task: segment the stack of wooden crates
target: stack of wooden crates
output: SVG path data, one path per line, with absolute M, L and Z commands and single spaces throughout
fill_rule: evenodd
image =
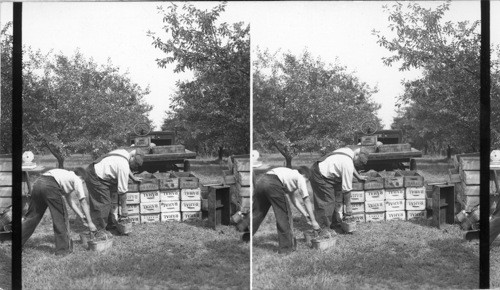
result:
M 379 172 L 371 171 L 362 174 L 368 178 L 365 182 L 353 182 L 353 190 L 351 193 L 351 200 L 353 211 L 353 217 L 358 222 L 372 222 L 388 220 L 411 220 L 427 217 L 425 208 L 426 204 L 424 181 L 423 177 L 414 171 L 385 171 Z
M 228 170 L 224 170 L 224 176 L 225 184 L 231 186 L 231 194 L 233 197 L 233 203 L 237 199 L 236 203 L 239 203 L 239 210 L 244 214 L 248 214 L 250 210 L 251 196 L 251 187 L 250 187 L 252 180 L 251 174 L 250 159 L 248 155 L 238 155 L 229 157 L 228 166 Z
M 201 191 L 198 178 L 189 172 L 171 172 L 167 173 L 156 173 L 149 178 L 145 179 L 139 184 L 135 184 L 129 183 L 129 191 L 127 194 L 127 204 L 129 217 L 133 223 L 166 222 L 169 221 L 184 221 L 194 219 L 201 219 Z

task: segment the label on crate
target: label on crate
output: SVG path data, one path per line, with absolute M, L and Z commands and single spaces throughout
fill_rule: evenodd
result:
M 160 213 L 160 203 L 158 202 L 149 202 L 147 203 L 141 203 L 140 206 L 140 212 L 141 214 L 154 213 Z
M 141 203 L 148 202 L 159 202 L 160 200 L 160 195 L 159 191 L 148 191 L 146 192 L 140 192 L 140 201 Z
M 198 212 L 182 212 L 182 221 L 186 221 L 190 220 L 201 219 L 202 217 L 202 212 L 200 211 L 196 211 Z
M 386 219 L 387 221 L 392 220 L 406 220 L 406 214 L 404 210 L 402 211 L 398 211 L 386 212 Z
M 126 194 L 126 198 L 127 204 L 135 204 L 140 203 L 140 193 L 138 192 L 127 192 Z
M 365 200 L 365 195 L 364 191 L 353 191 L 355 190 L 351 191 L 351 202 L 364 202 Z
M 164 190 L 160 191 L 160 202 L 167 201 L 180 200 L 180 190 L 178 189 L 172 189 L 168 190 Z
M 416 211 L 410 210 L 408 211 L 407 212 L 407 220 L 413 220 L 422 219 L 426 219 L 427 217 L 427 211 L 425 210 L 420 210 Z
M 138 192 L 139 190 L 139 184 L 135 183 L 128 183 L 127 190 L 128 188 L 128 192 Z
M 127 204 L 127 214 L 130 215 L 139 214 L 140 212 L 140 205 L 138 204 Z
M 160 212 L 164 213 L 167 212 L 173 212 L 180 211 L 180 201 L 178 200 L 172 200 L 168 201 L 161 201 L 160 204 Z
M 351 202 L 352 213 L 364 213 L 365 211 L 365 204 L 362 202 Z M 345 204 L 343 207 L 343 211 L 345 212 L 346 208 Z
M 140 215 L 129 215 L 128 217 L 131 223 L 135 224 L 139 224 L 140 222 Z
M 406 190 L 405 197 L 406 195 L 406 199 L 425 199 L 426 197 L 426 191 L 425 187 L 408 187 L 404 190 Z
M 181 200 L 201 200 L 201 189 L 199 188 L 189 189 L 183 188 L 185 189 L 181 189 L 180 192 Z
M 359 214 L 354 214 L 352 215 L 352 219 L 357 222 L 365 222 L 365 213 L 357 213 Z
M 386 200 L 385 203 L 386 210 L 387 212 L 394 211 L 404 211 L 405 209 L 405 200 L 403 199 L 399 199 L 401 200 Z
M 159 184 L 157 179 L 153 179 L 148 181 L 143 180 L 140 184 L 139 187 L 139 191 L 155 191 L 159 190 Z
M 201 200 L 195 201 L 188 200 L 186 201 L 181 201 L 181 210 L 182 212 L 189 211 L 200 211 L 201 209 Z
M 365 201 L 384 201 L 385 199 L 385 190 L 383 189 L 378 189 L 374 190 L 366 190 L 365 193 Z
M 386 200 L 395 200 L 404 199 L 405 197 L 405 188 L 393 188 L 389 189 L 385 189 L 385 196 Z
M 177 211 L 178 212 L 169 212 L 161 213 L 161 220 L 162 222 L 173 221 L 181 221 L 181 213 Z
M 385 201 L 383 200 L 381 201 L 366 201 L 365 204 L 365 212 L 381 212 L 385 211 Z
M 406 201 L 406 210 L 425 210 L 426 206 L 426 199 L 420 199 L 416 200 L 408 199 Z
M 160 220 L 160 214 L 146 214 L 142 215 L 141 213 L 141 223 L 150 223 L 159 222 Z
M 384 221 L 385 219 L 385 212 L 378 212 L 368 213 L 369 212 L 365 213 L 365 218 L 366 222 Z

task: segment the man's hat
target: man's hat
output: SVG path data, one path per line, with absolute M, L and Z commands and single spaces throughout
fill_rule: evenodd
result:
M 252 150 L 251 157 L 252 167 L 254 167 L 254 168 L 262 166 L 263 163 L 259 160 L 260 156 L 259 152 L 256 150 Z

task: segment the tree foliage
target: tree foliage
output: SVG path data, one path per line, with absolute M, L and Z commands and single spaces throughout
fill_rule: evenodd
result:
M 445 2 L 434 9 L 422 7 L 418 4 L 410 2 L 404 6 L 401 2 L 385 8 L 388 15 L 389 25 L 392 35 L 386 36 L 374 30 L 380 45 L 390 51 L 392 55 L 382 60 L 387 65 L 400 64 L 400 70 L 418 69 L 422 70 L 422 77 L 409 81 L 403 81 L 405 89 L 403 94 L 399 96 L 399 105 L 401 109 L 392 127 L 403 129 L 408 138 L 415 141 L 415 146 L 422 149 L 438 152 L 449 146 L 461 152 L 475 151 L 479 150 L 479 129 L 480 49 L 479 21 L 472 22 L 464 21 L 454 23 L 450 21 L 444 22 L 443 17 L 449 9 L 450 2 Z M 493 88 L 492 93 L 492 104 L 499 101 L 498 88 Z M 492 62 L 492 72 L 498 71 L 498 63 Z M 497 86 L 498 82 L 494 80 L 495 75 L 493 74 L 492 85 Z
M 131 133 L 134 123 L 148 121 L 146 115 L 152 107 L 144 103 L 143 98 L 148 93 L 148 89 L 143 89 L 131 81 L 127 75 L 120 73 L 118 67 L 113 66 L 109 61 L 104 65 L 99 65 L 91 59 L 87 59 L 77 51 L 71 58 L 61 54 L 52 55 L 28 50 L 23 73 L 23 147 L 38 152 L 42 148 L 46 148 L 56 157 L 61 168 L 66 157 L 73 153 L 91 153 L 96 157 L 119 145 L 125 145 L 127 133 Z
M 339 65 L 325 64 L 319 59 L 314 59 L 306 50 L 299 57 L 287 52 L 278 57 L 278 53 L 272 54 L 267 51 L 257 51 L 257 56 L 254 66 L 253 88 L 254 142 L 264 148 L 275 148 L 285 157 L 287 166 L 291 167 L 292 158 L 299 152 L 304 151 L 325 149 L 330 150 L 353 143 L 354 133 L 365 119 L 376 120 L 380 125 L 380 121 L 375 116 L 375 112 L 381 107 L 371 100 L 371 95 L 377 91 L 361 81 L 353 74 L 348 72 L 346 68 Z
M 159 11 L 163 14 L 164 30 L 167 35 L 166 39 L 149 31 L 154 46 L 164 52 L 166 56 L 157 60 L 157 64 L 162 68 L 171 63 L 175 63 L 175 72 L 189 70 L 194 73 L 194 79 L 190 81 L 178 82 L 176 94 L 172 98 L 172 106 L 162 129 L 175 125 L 183 141 L 195 144 L 196 149 L 205 148 L 218 148 L 221 157 L 221 149 L 225 148 L 231 152 L 236 153 L 249 152 L 250 132 L 249 114 L 250 110 L 250 55 L 249 26 L 241 22 L 230 24 L 217 22 L 220 15 L 225 11 L 226 3 L 222 3 L 209 10 L 201 10 L 186 2 L 180 10 L 177 4 L 172 4 L 165 10 L 159 6 Z
M 0 132 L 0 153 L 11 153 L 12 135 L 12 61 L 12 47 L 13 41 L 11 29 L 12 27 L 12 22 L 8 22 L 1 30 L 1 49 L 0 53 L 1 61 L 1 94 L 0 96 L 1 100 L 0 107 L 1 105 Z

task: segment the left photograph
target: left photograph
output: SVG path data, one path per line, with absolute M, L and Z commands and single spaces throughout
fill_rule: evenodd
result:
M 23 178 L 22 257 L 22 286 L 26 289 L 137 289 L 154 288 L 165 289 L 250 289 L 250 245 L 236 226 L 250 211 L 250 24 L 244 3 L 206 2 L 81 2 L 24 2 L 22 6 L 22 145 L 22 174 Z M 11 289 L 11 251 L 11 240 L 12 154 L 12 71 L 13 23 L 12 3 L 0 3 L 1 42 L 0 213 L 0 289 Z

